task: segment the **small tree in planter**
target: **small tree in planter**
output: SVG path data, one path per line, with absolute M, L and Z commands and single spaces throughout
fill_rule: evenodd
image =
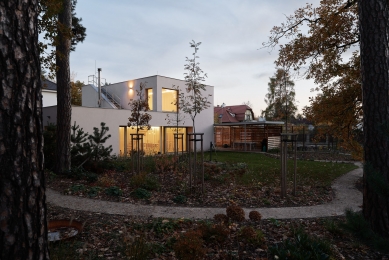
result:
M 167 114 L 167 115 L 165 119 L 169 125 L 174 125 L 176 129 L 174 136 L 174 154 L 178 159 L 179 147 L 179 140 L 181 140 L 182 144 L 182 153 L 183 151 L 183 134 L 179 134 L 179 125 L 185 123 L 185 116 L 183 116 L 180 112 L 180 97 L 179 86 L 177 86 L 173 85 L 172 89 L 176 90 L 178 94 L 177 98 L 171 103 L 177 107 L 177 108 L 176 112 L 172 112 L 172 114 Z
M 207 100 L 209 96 L 203 96 L 203 92 L 207 89 L 203 83 L 207 75 L 202 70 L 199 65 L 197 53 L 201 42 L 196 43 L 193 39 L 189 47 L 194 48 L 193 57 L 191 58 L 186 57 L 187 64 L 183 68 L 188 72 L 185 73 L 185 81 L 187 96 L 180 92 L 179 103 L 180 107 L 184 113 L 189 115 L 192 121 L 193 127 L 193 133 L 188 134 L 188 144 L 189 162 L 190 182 L 190 186 L 192 189 L 192 170 L 195 174 L 195 180 L 198 176 L 197 171 L 197 142 L 200 141 L 201 145 L 202 160 L 201 161 L 202 185 L 202 192 L 204 192 L 204 173 L 203 162 L 204 158 L 203 153 L 203 133 L 196 133 L 195 128 L 195 120 L 196 116 L 209 107 L 211 103 Z M 193 141 L 193 147 L 194 161 L 191 160 L 191 144 Z
M 136 90 L 137 95 L 138 99 L 134 100 L 129 103 L 131 112 L 131 116 L 129 118 L 128 126 L 129 126 L 136 130 L 136 134 L 131 134 L 131 149 L 132 169 L 134 172 L 134 166 L 135 158 L 136 156 L 137 168 L 137 173 L 139 173 L 141 169 L 141 153 L 144 154 L 143 143 L 143 134 L 139 134 L 139 130 L 150 130 L 151 126 L 150 126 L 149 122 L 152 118 L 150 114 L 146 113 L 149 109 L 149 106 L 144 92 L 146 87 L 147 82 L 141 82 L 139 90 Z M 136 150 L 134 150 L 134 140 L 136 145 L 135 146 Z

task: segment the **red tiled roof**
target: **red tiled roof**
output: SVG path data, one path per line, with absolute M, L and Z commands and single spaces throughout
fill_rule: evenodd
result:
M 252 113 L 252 109 L 249 106 L 245 105 L 237 105 L 235 106 L 227 106 L 221 107 L 223 106 L 214 107 L 214 114 L 217 115 L 218 121 L 219 122 L 222 123 L 227 123 L 240 122 L 245 120 L 245 112 L 249 109 Z M 219 115 L 222 115 L 222 119 L 221 122 L 220 122 L 219 117 Z

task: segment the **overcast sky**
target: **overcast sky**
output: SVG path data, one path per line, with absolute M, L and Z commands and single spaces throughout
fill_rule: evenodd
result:
M 267 92 L 269 78 L 276 72 L 274 62 L 278 54 L 278 50 L 262 49 L 262 43 L 267 41 L 272 27 L 285 21 L 285 15 L 291 15 L 296 9 L 306 5 L 307 0 L 164 0 L 109 0 L 78 0 L 76 10 L 77 16 L 83 19 L 82 23 L 87 30 L 87 36 L 84 42 L 79 44 L 71 55 L 71 71 L 77 74 L 76 79 L 88 84 L 88 76 L 95 74 L 95 68 L 102 68 L 101 76 L 109 83 L 113 83 L 155 75 L 160 75 L 180 79 L 184 78 L 184 70 L 185 58 L 191 56 L 192 50 L 189 45 L 190 41 L 202 42 L 198 53 L 200 66 L 208 76 L 205 83 L 214 87 L 214 105 L 238 105 L 250 100 L 256 117 L 266 106 L 264 99 Z M 309 103 L 309 97 L 315 95 L 309 91 L 314 86 L 312 82 L 294 78 L 299 111 Z M 320 0 L 310 0 L 316 7 Z

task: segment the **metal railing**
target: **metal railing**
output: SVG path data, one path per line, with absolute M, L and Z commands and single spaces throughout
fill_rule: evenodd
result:
M 101 89 L 103 94 L 109 99 L 111 103 L 113 103 L 114 107 L 115 106 L 117 107 L 115 108 L 122 109 L 121 103 L 121 99 L 116 95 L 111 95 L 113 94 L 109 93 L 105 87 L 101 87 L 103 88 Z

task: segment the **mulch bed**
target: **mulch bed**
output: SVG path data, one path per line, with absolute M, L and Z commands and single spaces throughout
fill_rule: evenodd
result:
M 133 177 L 130 173 L 106 171 L 97 182 L 88 183 L 84 180 L 47 176 L 47 186 L 68 195 L 87 197 L 95 199 L 143 204 L 149 204 L 191 206 L 202 206 L 225 207 L 233 202 L 243 207 L 274 207 L 314 205 L 331 201 L 333 197 L 333 191 L 328 188 L 313 186 L 299 187 L 297 196 L 291 195 L 292 189 L 288 190 L 288 196 L 284 199 L 280 198 L 278 187 L 263 187 L 259 185 L 247 188 L 235 184 L 232 178 L 229 183 L 224 177 L 224 182 L 208 181 L 205 187 L 206 192 L 204 196 L 185 193 L 181 193 L 183 181 L 181 177 L 176 175 L 161 175 L 157 176 L 159 187 L 151 192 L 151 197 L 147 199 L 137 199 L 132 195 L 135 188 L 129 184 Z M 83 232 L 70 240 L 50 244 L 50 251 L 53 259 L 128 259 L 135 254 L 139 254 L 141 246 L 133 241 L 144 241 L 150 250 L 148 257 L 135 259 L 178 259 L 173 250 L 175 242 L 183 235 L 191 230 L 204 230 L 204 226 L 214 227 L 217 223 L 213 220 L 177 220 L 102 214 L 66 209 L 48 204 L 48 220 L 61 219 L 75 219 L 84 224 Z M 345 221 L 344 217 L 326 218 L 276 220 L 272 219 L 258 221 L 246 220 L 242 222 L 230 221 L 222 233 L 228 231 L 222 240 L 217 233 L 210 236 L 204 235 L 200 246 L 205 253 L 204 259 L 276 259 L 270 252 L 270 248 L 280 245 L 287 240 L 294 241 L 292 237 L 295 230 L 299 228 L 309 234 L 313 238 L 330 243 L 334 259 L 376 259 L 389 260 L 389 255 L 381 253 L 360 242 L 338 226 Z M 261 244 L 255 244 L 242 238 L 242 231 L 245 226 L 263 231 L 264 236 Z M 116 185 L 124 192 L 118 196 L 106 194 L 105 189 Z M 186 203 L 177 203 L 172 199 L 178 194 L 185 194 Z
M 180 220 L 156 219 L 94 213 L 64 209 L 56 206 L 48 205 L 48 219 L 74 219 L 84 223 L 84 231 L 71 240 L 57 243 L 50 243 L 52 259 L 65 259 L 126 259 L 136 251 L 131 245 L 131 239 L 142 237 L 152 249 L 150 255 L 145 259 L 176 259 L 172 244 L 184 233 L 200 227 L 202 222 L 193 220 Z M 345 220 L 342 216 L 333 218 L 276 220 L 263 220 L 255 222 L 250 220 L 242 222 L 230 222 L 227 227 L 228 235 L 222 240 L 217 240 L 210 237 L 207 241 L 203 241 L 202 247 L 206 253 L 205 259 L 276 259 L 269 252 L 270 248 L 292 237 L 293 230 L 300 228 L 311 235 L 311 237 L 330 242 L 335 259 L 389 259 L 389 255 L 380 253 L 359 242 L 346 232 L 336 227 Z M 250 226 L 263 232 L 264 238 L 261 244 L 255 246 L 243 239 L 241 235 L 243 226 Z M 207 226 L 212 225 L 213 220 L 207 220 Z
M 324 187 L 315 183 L 297 186 L 296 196 L 293 195 L 293 183 L 288 183 L 288 189 L 286 198 L 280 198 L 280 180 L 276 178 L 271 184 L 263 185 L 259 183 L 253 183 L 248 186 L 237 185 L 235 175 L 240 173 L 219 172 L 207 174 L 204 189 L 204 194 L 201 193 L 201 185 L 194 186 L 191 192 L 188 188 L 189 181 L 183 176 L 177 173 L 151 174 L 140 176 L 127 172 L 122 172 L 107 170 L 99 175 L 99 179 L 91 182 L 82 179 L 68 178 L 64 176 L 58 176 L 54 178 L 50 175 L 46 176 L 47 186 L 64 194 L 83 197 L 89 197 L 93 199 L 111 201 L 117 201 L 135 204 L 198 207 L 225 207 L 232 201 L 243 207 L 278 207 L 311 206 L 330 202 L 334 197 L 334 193 L 331 187 Z M 314 159 L 336 161 L 352 161 L 351 155 L 337 153 L 299 152 L 297 156 L 301 159 Z M 143 197 L 135 194 L 138 188 L 147 189 Z M 121 190 L 115 194 L 115 190 L 107 191 L 110 187 L 116 187 Z M 278 156 L 273 154 L 266 154 L 270 156 Z M 207 170 L 212 172 L 212 166 Z
M 298 186 L 296 196 L 292 195 L 293 191 L 291 183 L 285 198 L 281 198 L 280 193 L 280 189 L 277 185 L 271 186 L 253 185 L 249 187 L 238 185 L 229 176 L 223 179 L 223 181 L 213 180 L 206 181 L 204 188 L 205 192 L 202 196 L 200 184 L 191 194 L 185 186 L 185 182 L 177 175 L 148 175 L 147 178 L 151 178 L 157 180 L 159 187 L 153 190 L 149 188 L 150 198 L 137 198 L 134 194 L 139 187 L 133 185 L 133 179 L 135 175 L 127 172 L 106 171 L 97 182 L 90 183 L 85 180 L 80 180 L 64 177 L 52 178 L 48 178 L 47 187 L 54 189 L 66 195 L 85 197 L 89 197 L 93 199 L 111 201 L 117 201 L 129 203 L 148 205 L 160 205 L 173 206 L 178 205 L 192 207 L 226 207 L 232 201 L 243 207 L 278 207 L 301 206 L 309 206 L 321 204 L 329 202 L 335 197 L 331 187 L 313 186 Z M 122 191 L 121 195 L 114 194 L 106 191 L 111 187 L 117 186 Z M 184 196 L 184 201 L 177 198 L 179 195 Z M 277 183 L 276 179 L 273 183 Z

